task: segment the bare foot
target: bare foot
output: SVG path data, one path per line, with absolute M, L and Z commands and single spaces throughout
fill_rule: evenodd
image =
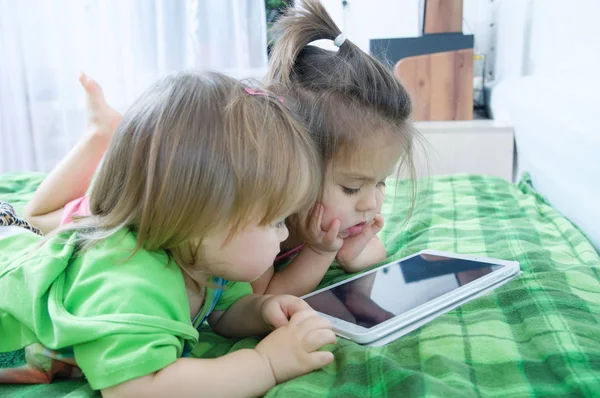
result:
M 108 105 L 104 96 L 102 89 L 98 83 L 83 73 L 79 74 L 79 80 L 86 93 L 87 113 L 88 133 L 92 135 L 103 137 L 109 142 L 123 116 L 113 108 Z

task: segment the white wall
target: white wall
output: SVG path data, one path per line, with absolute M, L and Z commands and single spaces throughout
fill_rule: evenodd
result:
M 321 0 L 330 14 L 346 36 L 365 51 L 369 51 L 369 40 L 376 38 L 394 38 L 419 36 L 421 32 L 421 15 L 425 0 L 347 0 L 347 6 L 343 7 L 342 0 Z M 479 53 L 487 53 L 490 43 L 490 31 L 492 0 L 463 0 L 463 33 L 468 34 L 476 34 L 475 51 Z M 331 42 L 318 43 L 326 47 L 332 47 Z
M 348 0 L 345 9 L 342 5 L 342 0 L 321 0 L 334 20 L 348 38 L 368 53 L 370 39 L 377 38 L 412 37 L 419 35 L 419 17 L 421 0 Z M 330 47 L 325 42 L 323 46 Z

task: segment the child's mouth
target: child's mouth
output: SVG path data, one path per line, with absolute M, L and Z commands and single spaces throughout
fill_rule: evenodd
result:
M 353 236 L 358 235 L 363 232 L 364 227 L 366 224 L 366 222 L 362 222 L 360 223 L 348 228 L 347 231 L 349 235 L 349 236 Z

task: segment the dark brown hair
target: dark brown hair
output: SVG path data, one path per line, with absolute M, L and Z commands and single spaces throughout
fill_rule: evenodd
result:
M 339 51 L 330 51 L 308 44 L 314 41 L 323 39 L 334 40 L 341 32 L 318 0 L 301 0 L 296 8 L 291 8 L 271 29 L 272 50 L 269 69 L 265 83 L 274 91 L 294 103 L 294 110 L 303 121 L 317 145 L 323 166 L 343 156 L 352 155 L 366 141 L 390 139 L 402 146 L 403 152 L 398 173 L 404 165 L 413 181 L 416 174 L 413 159 L 413 140 L 416 133 L 412 127 L 411 114 L 411 103 L 408 92 L 394 76 L 391 70 L 347 39 L 339 47 Z M 413 183 L 413 206 L 416 189 Z

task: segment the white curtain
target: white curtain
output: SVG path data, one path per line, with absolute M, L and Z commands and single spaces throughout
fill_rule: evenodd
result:
M 49 171 L 79 139 L 85 129 L 85 104 L 83 92 L 77 81 L 78 73 L 84 71 L 100 83 L 110 104 L 122 112 L 156 78 L 174 71 L 191 68 L 203 68 L 221 71 L 236 77 L 261 77 L 266 69 L 266 28 L 264 0 L 51 0 L 0 0 L 0 173 L 16 171 Z

